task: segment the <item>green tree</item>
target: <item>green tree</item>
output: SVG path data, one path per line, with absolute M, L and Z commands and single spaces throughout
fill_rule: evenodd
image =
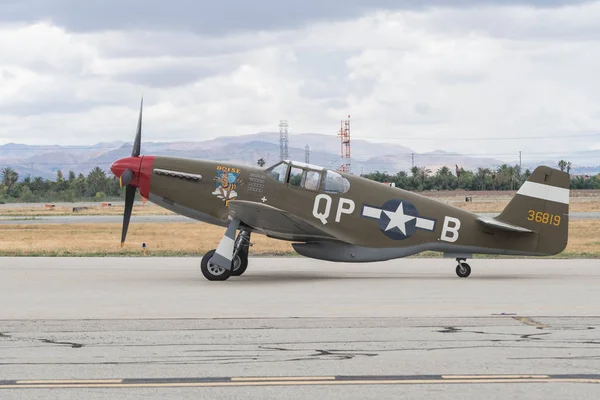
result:
M 443 165 L 436 173 L 434 177 L 434 189 L 449 190 L 455 187 L 455 178 L 454 176 L 449 168 Z
M 95 167 L 87 176 L 87 194 L 90 198 L 94 196 L 99 192 L 106 192 L 107 181 L 107 177 L 104 171 L 100 167 Z
M 66 190 L 68 187 L 68 183 L 65 179 L 63 174 L 61 170 L 58 170 L 54 188 L 57 192 L 61 192 Z
M 18 174 L 14 169 L 10 167 L 7 167 L 2 170 L 2 176 L 3 186 L 7 187 L 7 192 L 10 192 L 11 189 L 18 180 Z
M 558 167 L 559 167 L 561 171 L 564 171 L 567 166 L 567 161 L 561 159 L 558 163 Z
M 395 183 L 396 187 L 404 189 L 409 189 L 410 187 L 410 179 L 408 175 L 405 171 L 399 171 L 395 176 L 391 177 L 390 181 Z
M 490 169 L 488 168 L 479 167 L 476 174 L 475 175 L 475 180 L 476 180 L 478 184 L 478 188 L 481 190 L 486 190 L 488 183 L 488 177 L 490 177 L 492 173 Z
M 31 190 L 34 194 L 39 194 L 47 189 L 47 182 L 44 178 L 40 177 L 35 177 L 31 182 L 29 186 Z

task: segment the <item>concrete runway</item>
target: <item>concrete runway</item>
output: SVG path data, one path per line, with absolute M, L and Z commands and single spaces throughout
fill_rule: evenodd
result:
M 464 280 L 455 276 L 453 259 L 406 259 L 374 264 L 336 264 L 304 259 L 252 258 L 246 275 L 223 282 L 208 282 L 202 277 L 197 258 L 2 258 L 0 264 L 0 399 L 39 398 L 168 398 L 415 398 L 468 399 L 493 398 L 596 398 L 600 393 L 600 264 L 595 260 L 471 260 L 472 276 Z

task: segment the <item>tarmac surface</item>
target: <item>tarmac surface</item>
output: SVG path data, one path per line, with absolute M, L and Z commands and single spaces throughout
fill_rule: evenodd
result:
M 206 282 L 199 269 L 199 260 L 191 258 L 1 258 L 0 263 L 0 399 L 41 398 L 232 398 L 342 398 L 346 399 L 387 398 L 485 399 L 508 398 L 598 398 L 600 391 L 600 266 L 597 260 L 483 259 L 469 260 L 473 271 L 469 278 L 459 279 L 454 272 L 454 259 L 405 259 L 373 264 L 335 264 L 301 258 L 252 258 L 246 275 L 223 282 Z
M 0 225 L 5 224 L 23 224 L 27 225 L 46 224 L 61 224 L 92 223 L 122 223 L 123 215 L 66 215 L 64 216 L 0 216 Z M 195 222 L 195 220 L 181 215 L 133 215 L 131 218 L 132 223 L 150 223 Z M 600 219 L 600 212 L 572 212 L 568 215 L 571 220 L 590 219 Z M 478 213 L 478 215 L 489 217 L 494 217 L 498 215 L 497 213 Z

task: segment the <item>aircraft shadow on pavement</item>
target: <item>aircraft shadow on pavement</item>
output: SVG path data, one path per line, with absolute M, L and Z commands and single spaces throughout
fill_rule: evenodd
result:
M 423 273 L 419 274 L 409 273 L 404 274 L 400 273 L 387 274 L 347 273 L 336 275 L 334 273 L 326 274 L 307 272 L 257 272 L 253 273 L 251 271 L 240 277 L 233 277 L 230 282 L 238 282 L 242 283 L 246 282 L 261 283 L 286 282 L 320 281 L 345 280 L 361 280 L 365 281 L 394 280 L 400 281 L 419 280 L 441 280 L 445 281 L 452 280 L 478 280 L 492 281 L 515 280 L 542 279 L 548 279 L 548 276 L 538 275 L 489 275 L 473 276 L 466 279 L 460 279 L 450 272 L 448 275 Z

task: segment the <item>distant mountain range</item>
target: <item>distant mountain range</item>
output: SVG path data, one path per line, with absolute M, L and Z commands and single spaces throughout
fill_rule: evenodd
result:
M 8 144 L 0 146 L 0 168 L 10 166 L 18 172 L 21 178 L 31 175 L 54 179 L 59 169 L 67 176 L 68 171 L 86 174 L 97 165 L 109 173 L 109 167 L 114 160 L 131 155 L 132 143 L 117 141 L 96 144 L 92 146 L 43 146 L 16 144 Z M 475 170 L 479 167 L 493 168 L 505 163 L 517 164 L 518 160 L 502 160 L 494 158 L 469 156 L 441 151 L 418 153 L 407 147 L 390 143 L 371 142 L 359 139 L 352 139 L 351 169 L 353 173 L 358 174 L 378 171 L 392 173 L 410 170 L 414 158 L 414 164 L 420 167 L 425 166 L 434 172 L 442 166 L 448 166 L 453 172 L 456 164 L 466 169 Z M 279 132 L 264 132 L 255 134 L 236 136 L 224 136 L 212 140 L 193 142 L 142 142 L 142 154 L 189 157 L 255 165 L 259 158 L 264 158 L 268 166 L 279 161 Z M 310 163 L 336 169 L 341 165 L 340 150 L 340 138 L 334 135 L 310 134 L 289 134 L 288 158 L 299 161 L 305 161 L 305 145 L 309 146 Z M 522 167 L 532 169 L 541 164 L 556 166 L 559 159 L 564 159 L 573 162 L 572 174 L 595 174 L 600 172 L 600 150 L 558 155 L 551 159 L 527 160 Z

